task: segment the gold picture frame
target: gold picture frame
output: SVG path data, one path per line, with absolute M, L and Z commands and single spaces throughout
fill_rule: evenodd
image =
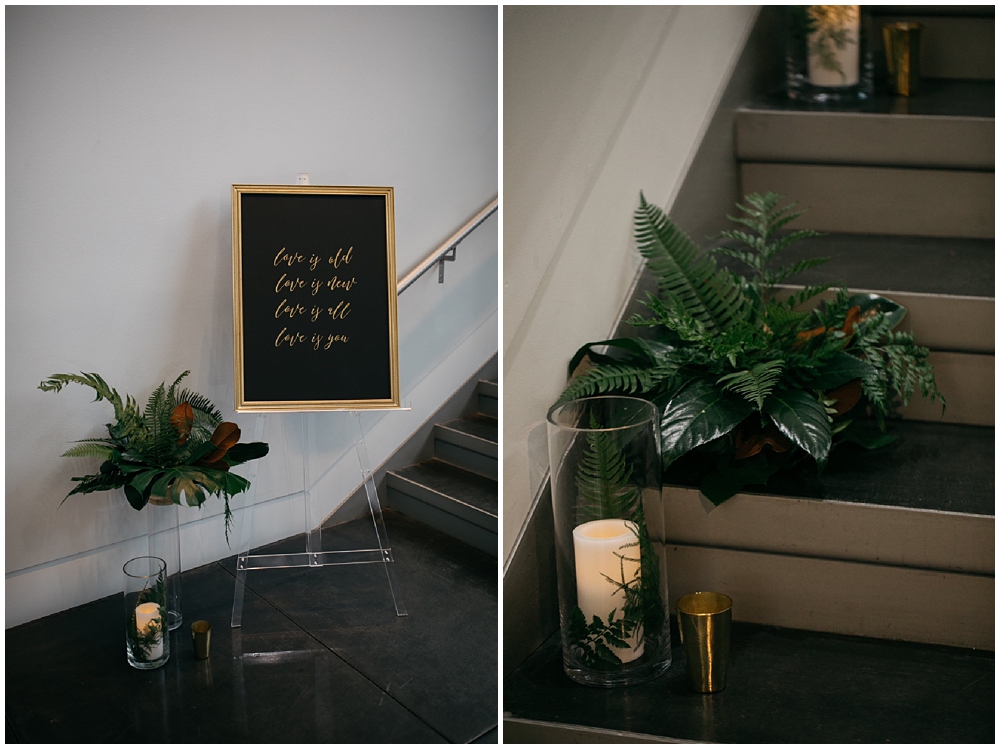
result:
M 396 409 L 401 407 L 398 365 L 394 215 L 393 187 L 232 184 L 232 196 L 235 411 L 258 412 Z

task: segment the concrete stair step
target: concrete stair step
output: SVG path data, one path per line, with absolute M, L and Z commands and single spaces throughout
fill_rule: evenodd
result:
M 900 439 L 888 448 L 869 452 L 846 445 L 834 451 L 827 469 L 818 477 L 811 471 L 773 477 L 766 487 L 739 494 L 716 508 L 703 498 L 690 480 L 690 465 L 678 460 L 664 479 L 662 531 L 671 591 L 719 590 L 744 601 L 737 616 L 742 621 L 847 634 L 988 649 L 994 649 L 994 432 L 992 428 L 894 421 L 891 428 Z M 957 607 L 964 611 L 960 621 L 950 614 Z
M 831 232 L 936 237 L 994 238 L 994 176 L 993 172 L 853 166 L 744 162 L 739 167 L 742 194 L 773 191 L 789 196 L 809 212 L 787 226 Z
M 477 387 L 478 411 L 483 414 L 494 418 L 498 418 L 499 412 L 499 391 L 497 382 L 484 380 L 480 380 Z
M 440 530 L 470 545 L 496 556 L 498 544 L 498 482 L 438 460 L 432 459 L 387 473 L 386 482 L 390 505 L 399 512 Z
M 834 164 L 967 170 L 994 170 L 995 86 L 994 81 L 926 81 L 918 96 L 904 98 L 881 94 L 851 111 L 823 109 L 787 99 L 784 95 L 772 95 L 742 107 L 736 113 L 736 154 L 740 161 L 777 163 Z
M 476 414 L 436 425 L 434 431 L 434 453 L 435 457 L 472 472 L 477 473 L 495 480 L 498 474 L 498 419 L 482 414 Z

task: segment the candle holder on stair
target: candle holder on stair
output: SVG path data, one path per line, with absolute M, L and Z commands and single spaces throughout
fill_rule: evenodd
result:
M 559 609 L 564 670 L 573 681 L 593 686 L 624 686 L 652 679 L 668 670 L 671 658 L 666 569 L 664 565 L 658 408 L 647 400 L 618 396 L 604 396 L 559 403 L 548 412 L 548 440 L 558 582 Z
M 825 6 L 786 6 L 787 34 L 785 50 L 786 90 L 788 97 L 793 100 L 826 105 L 850 105 L 871 99 L 874 92 L 874 68 L 870 42 L 871 28 L 870 14 L 865 6 L 847 5 Z

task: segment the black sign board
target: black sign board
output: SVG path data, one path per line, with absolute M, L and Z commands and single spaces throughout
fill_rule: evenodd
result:
M 233 185 L 233 222 L 235 393 L 237 411 L 306 411 L 396 408 L 400 406 L 397 334 L 393 188 L 259 185 Z

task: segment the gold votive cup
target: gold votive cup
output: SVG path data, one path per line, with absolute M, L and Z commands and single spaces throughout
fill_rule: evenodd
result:
M 908 22 L 895 22 L 884 25 L 882 29 L 890 87 L 894 93 L 900 96 L 911 96 L 917 94 L 920 78 L 919 55 L 920 34 L 923 27 L 920 23 Z
M 678 600 L 676 607 L 680 637 L 685 656 L 688 682 L 691 689 L 697 692 L 706 693 L 719 691 L 725 688 L 729 653 L 732 607 L 732 600 L 724 594 L 711 592 L 693 592 Z
M 210 653 L 210 646 L 211 626 L 210 622 L 203 620 L 192 622 L 191 627 L 192 639 L 194 648 L 195 658 L 199 660 L 203 660 L 208 658 Z

